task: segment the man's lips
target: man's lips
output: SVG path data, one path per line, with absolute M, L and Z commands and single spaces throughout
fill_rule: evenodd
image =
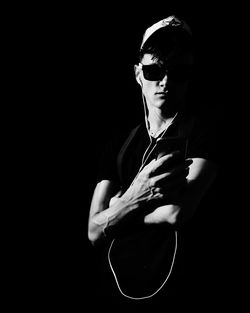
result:
M 164 91 L 160 92 L 156 92 L 155 94 L 161 96 L 166 96 L 168 92 L 169 91 L 162 92 Z

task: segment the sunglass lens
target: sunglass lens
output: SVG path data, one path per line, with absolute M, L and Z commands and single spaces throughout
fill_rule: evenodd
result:
M 165 70 L 159 66 L 155 64 L 152 64 L 148 65 L 143 65 L 143 73 L 144 77 L 146 80 L 155 81 L 160 80 L 164 77 L 165 73 Z
M 178 82 L 182 82 L 187 80 L 191 78 L 192 72 L 191 66 L 183 66 L 172 68 L 168 70 L 167 69 L 156 64 L 151 64 L 149 65 L 143 65 L 143 74 L 145 79 L 151 81 L 157 81 L 162 80 L 165 75 L 167 75 L 170 80 Z

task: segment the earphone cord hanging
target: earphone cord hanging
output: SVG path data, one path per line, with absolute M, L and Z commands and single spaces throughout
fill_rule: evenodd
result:
M 175 246 L 172 260 L 171 264 L 170 269 L 165 279 L 158 289 L 156 291 L 149 295 L 142 297 L 133 297 L 128 295 L 123 292 L 119 284 L 117 276 L 112 265 L 111 260 L 110 254 L 115 240 L 115 237 L 112 241 L 109 248 L 108 253 L 108 262 L 116 282 L 118 289 L 123 296 L 130 299 L 136 300 L 140 300 L 150 298 L 152 297 L 160 291 L 168 280 L 171 274 L 173 267 L 176 255 L 177 249 L 177 231 L 174 231 L 175 239 Z M 152 140 L 150 136 L 150 144 L 145 151 L 142 159 L 142 163 L 139 169 L 139 170 L 131 184 L 132 185 L 147 161 L 149 157 L 152 153 L 156 146 L 156 143 L 146 158 L 145 157 L 145 156 L 149 149 L 152 142 Z M 142 94 L 144 109 L 146 126 L 148 130 L 148 121 L 146 115 L 146 106 L 145 102 L 144 95 Z M 161 136 L 162 137 L 166 131 L 168 129 L 166 128 Z M 173 117 L 175 118 L 177 114 Z

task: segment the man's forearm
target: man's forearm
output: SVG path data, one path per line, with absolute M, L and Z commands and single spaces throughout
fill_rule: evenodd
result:
M 96 241 L 104 236 L 108 228 L 109 228 L 113 227 L 117 225 L 129 214 L 137 208 L 138 208 L 139 204 L 138 202 L 126 201 L 121 198 L 118 198 L 113 205 L 106 209 L 102 211 L 97 213 L 90 219 L 89 224 L 89 237 L 90 241 L 94 243 Z

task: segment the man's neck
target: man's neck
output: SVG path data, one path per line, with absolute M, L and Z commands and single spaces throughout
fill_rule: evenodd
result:
M 149 134 L 153 137 L 157 136 L 160 133 L 164 130 L 165 130 L 170 126 L 177 115 L 177 113 L 167 117 L 164 117 L 160 115 L 154 115 L 152 114 L 148 116 L 148 128 Z
M 172 122 L 172 121 L 177 114 L 176 112 L 169 115 L 164 114 L 166 115 L 161 114 L 155 110 L 150 112 L 149 111 L 148 119 L 148 123 L 149 121 L 150 128 L 155 129 L 159 129 Z

